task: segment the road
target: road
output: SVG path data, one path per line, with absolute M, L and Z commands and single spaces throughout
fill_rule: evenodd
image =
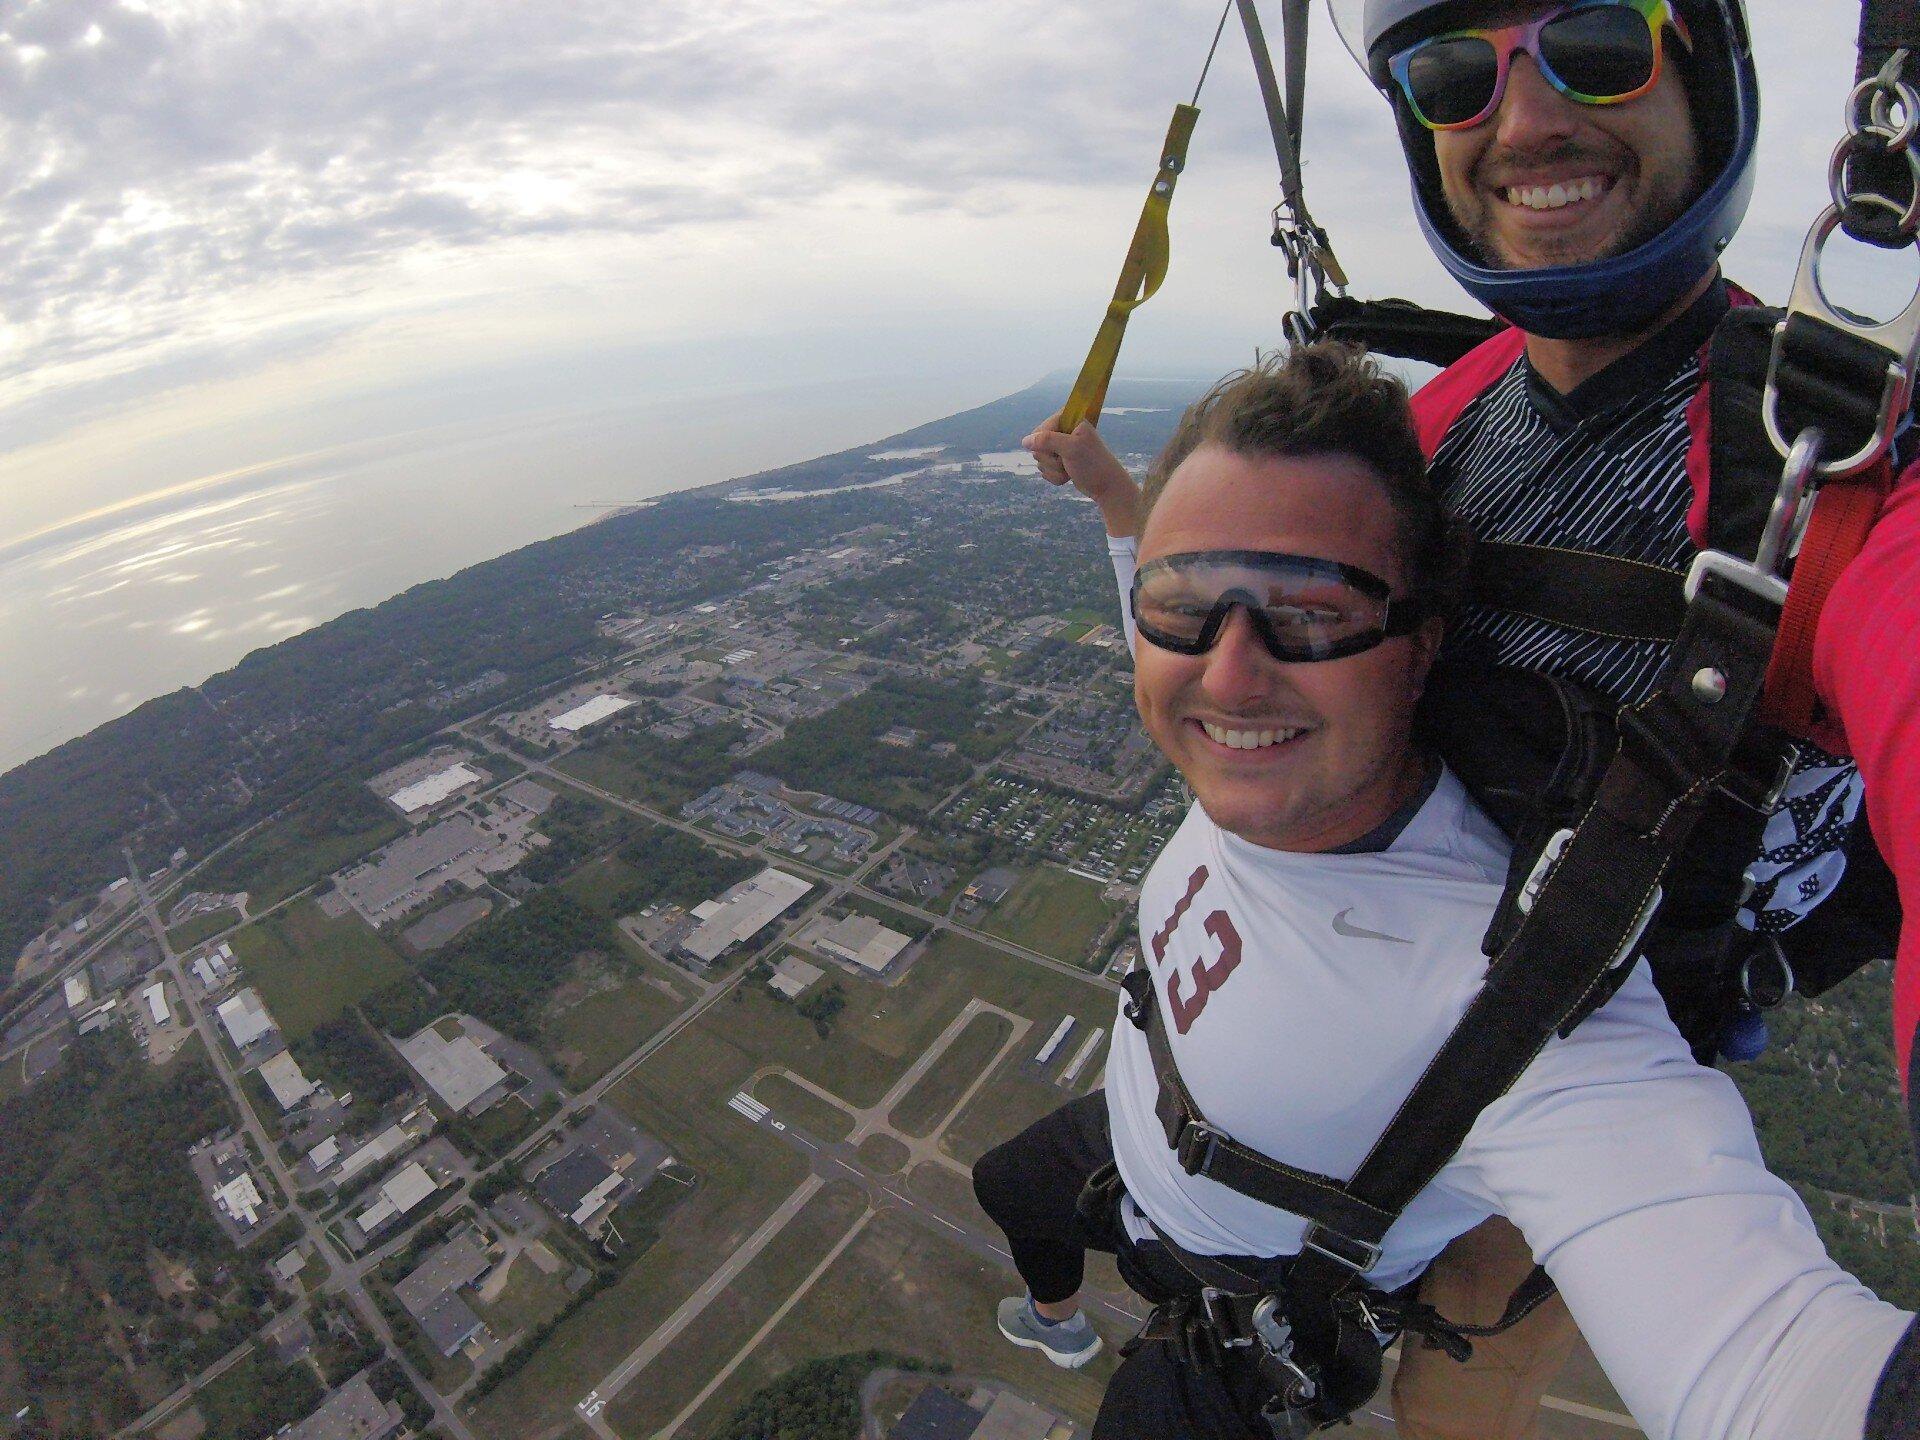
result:
M 400 1349 L 386 1321 L 361 1281 L 365 1262 L 353 1263 L 337 1248 L 325 1228 L 300 1201 L 298 1185 L 280 1157 L 277 1145 L 259 1120 L 237 1078 L 177 953 L 172 949 L 154 899 L 128 853 L 129 870 L 138 894 L 138 903 L 161 950 L 164 964 L 233 1108 L 256 1147 L 286 1203 L 287 1212 L 299 1219 L 305 1241 L 326 1261 L 332 1273 L 326 1288 L 343 1295 L 369 1331 L 376 1336 L 418 1391 L 433 1407 L 437 1420 L 455 1440 L 476 1440 L 472 1432 L 446 1399 L 415 1368 Z

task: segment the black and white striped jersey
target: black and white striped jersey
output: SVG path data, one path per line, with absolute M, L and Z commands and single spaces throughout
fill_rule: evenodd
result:
M 1480 539 L 1589 551 L 1684 572 L 1696 551 L 1687 526 L 1693 492 L 1686 461 L 1694 438 L 1688 410 L 1702 383 L 1700 351 L 1729 304 L 1722 286 L 1630 355 L 1563 398 L 1538 379 L 1524 355 L 1461 411 L 1436 448 L 1430 472 L 1452 508 Z M 1753 886 L 1744 919 L 1766 930 L 1785 929 L 1831 892 L 1844 869 L 1843 844 L 1859 810 L 1862 790 L 1854 765 L 1808 746 L 1748 873 Z M 1591 685 L 1624 705 L 1652 689 L 1669 649 L 1668 642 L 1590 632 L 1511 612 L 1472 605 L 1456 626 L 1448 645 L 1477 649 L 1499 663 L 1535 668 Z

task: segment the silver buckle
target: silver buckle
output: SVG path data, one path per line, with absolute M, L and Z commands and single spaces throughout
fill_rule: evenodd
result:
M 1691 605 L 1707 575 L 1715 575 L 1778 608 L 1784 606 L 1789 586 L 1783 576 L 1784 562 L 1797 548 L 1810 507 L 1806 504 L 1809 482 L 1816 473 L 1824 473 L 1820 458 L 1824 437 L 1819 429 L 1811 427 L 1801 432 L 1785 450 L 1787 457 L 1779 484 L 1752 561 L 1746 561 L 1724 551 L 1707 549 L 1697 554 L 1685 577 L 1684 598 Z
M 1232 1314 L 1228 1293 L 1215 1286 L 1204 1286 L 1201 1292 L 1202 1310 L 1219 1344 L 1225 1349 L 1250 1347 L 1255 1343 L 1252 1335 L 1239 1335 Z
M 1369 1273 L 1378 1264 L 1382 1251 L 1379 1245 L 1361 1241 L 1331 1229 L 1318 1221 L 1310 1221 L 1302 1237 L 1303 1246 L 1359 1274 Z
M 1879 347 L 1889 353 L 1876 430 L 1864 446 L 1849 456 L 1819 462 L 1818 473 L 1824 477 L 1854 475 L 1883 454 L 1913 394 L 1913 368 L 1920 355 L 1920 292 L 1889 322 L 1873 322 L 1841 309 L 1828 300 L 1819 282 L 1820 261 L 1826 245 L 1842 221 L 1839 206 L 1829 206 L 1814 223 L 1804 244 L 1788 308 L 1789 314 L 1805 314 L 1857 339 Z M 1775 378 L 1785 334 L 1785 322 L 1776 328 L 1762 406 L 1762 417 L 1769 439 L 1783 456 L 1790 452 L 1790 438 L 1783 433 L 1778 412 L 1779 396 Z M 1920 195 L 1920 178 L 1916 179 L 1916 193 Z

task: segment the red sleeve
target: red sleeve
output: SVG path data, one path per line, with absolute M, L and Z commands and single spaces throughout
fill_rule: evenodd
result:
M 1893 1003 L 1896 1052 L 1910 1107 L 1920 1104 L 1920 1084 L 1914 1084 L 1915 1028 L 1920 1022 L 1920 861 L 1920 463 L 1904 471 L 1862 550 L 1837 582 L 1823 610 L 1814 649 L 1814 679 L 1819 697 L 1839 718 L 1865 783 L 1865 802 L 1873 835 L 1896 880 L 1905 917 L 1897 955 Z M 1920 1139 L 1920 1111 L 1915 1112 L 1916 1136 Z
M 1470 402 L 1486 390 L 1518 360 L 1525 347 L 1525 334 L 1512 326 L 1495 334 L 1430 380 L 1411 398 L 1418 436 L 1426 459 L 1431 460 L 1446 432 Z

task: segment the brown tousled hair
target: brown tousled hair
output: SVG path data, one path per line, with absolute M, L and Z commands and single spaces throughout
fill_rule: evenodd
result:
M 1253 368 L 1229 374 L 1188 408 L 1169 442 L 1148 470 L 1139 503 L 1138 524 L 1140 531 L 1175 470 L 1201 445 L 1212 443 L 1249 458 L 1345 455 L 1364 464 L 1384 488 L 1395 510 L 1409 589 L 1442 617 L 1451 617 L 1460 602 L 1471 543 L 1466 527 L 1448 515 L 1429 479 L 1406 388 L 1358 347 L 1325 340 L 1261 359 Z

